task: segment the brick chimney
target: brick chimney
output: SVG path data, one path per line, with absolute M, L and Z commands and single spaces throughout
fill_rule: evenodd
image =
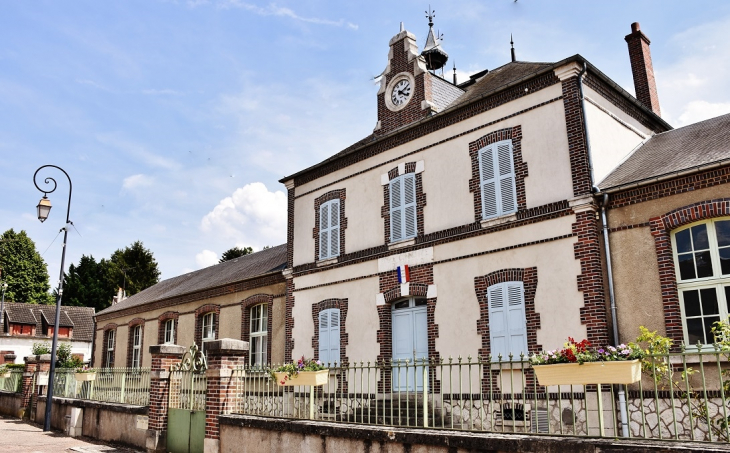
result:
M 631 24 L 632 33 L 626 36 L 625 39 L 628 44 L 629 53 L 636 94 L 636 98 L 648 108 L 658 115 L 661 116 L 649 45 L 650 47 L 650 41 L 646 35 L 641 32 L 639 22 Z

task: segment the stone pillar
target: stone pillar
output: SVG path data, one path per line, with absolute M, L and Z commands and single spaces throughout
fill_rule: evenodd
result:
M 36 418 L 36 413 L 38 398 L 41 393 L 40 388 L 45 387 L 46 391 L 44 392 L 47 397 L 47 386 L 53 384 L 47 381 L 47 385 L 39 386 L 39 374 L 44 373 L 48 374 L 50 370 L 51 360 L 51 354 L 44 354 L 42 355 L 36 356 L 37 363 L 35 384 L 31 401 L 30 416 L 32 421 L 32 419 Z M 46 404 L 52 404 L 52 402 L 46 401 Z
M 220 429 L 218 416 L 229 412 L 235 408 L 238 399 L 236 382 L 233 378 L 233 369 L 245 365 L 245 353 L 249 348 L 249 343 L 244 341 L 227 338 L 205 343 L 208 368 L 206 373 L 207 381 L 206 406 L 206 421 L 204 447 L 204 453 L 218 453 L 220 449 Z
M 164 453 L 166 449 L 166 436 L 168 416 L 168 403 L 170 372 L 170 366 L 180 362 L 185 350 L 183 346 L 164 344 L 149 346 L 152 359 L 150 381 L 150 393 L 148 427 L 146 438 L 146 448 L 148 453 Z

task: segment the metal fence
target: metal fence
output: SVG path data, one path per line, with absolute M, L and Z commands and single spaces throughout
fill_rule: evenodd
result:
M 170 372 L 169 409 L 185 409 L 189 411 L 204 411 L 206 406 L 207 379 L 205 372 L 198 372 L 191 370 L 176 370 Z
M 117 403 L 145 406 L 149 405 L 150 368 L 105 368 L 99 369 L 94 373 L 76 373 L 74 369 L 59 368 L 55 372 L 53 392 L 54 396 Z
M 5 373 L 5 377 L 0 377 L 0 390 L 9 392 L 20 393 L 22 390 L 22 383 L 23 369 L 15 369 Z
M 628 386 L 614 385 L 565 385 L 544 387 L 540 385 L 526 357 L 491 360 L 456 359 L 330 364 L 327 383 L 311 392 L 311 388 L 303 386 L 280 386 L 261 368 L 239 368 L 232 373 L 238 393 L 228 412 L 265 416 L 309 419 L 312 407 L 314 420 L 393 426 L 438 428 L 476 431 L 529 433 L 559 435 L 619 437 L 729 442 L 730 436 L 730 409 L 727 398 L 730 393 L 730 367 L 726 351 L 694 349 L 678 353 L 650 355 L 642 363 L 642 381 Z

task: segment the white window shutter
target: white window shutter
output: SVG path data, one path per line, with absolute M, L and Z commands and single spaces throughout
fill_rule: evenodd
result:
M 328 255 L 330 245 L 329 242 L 329 203 L 325 203 L 320 206 L 320 232 L 319 255 L 320 259 L 326 258 Z
M 325 363 L 329 362 L 329 315 L 328 310 L 324 310 L 319 313 L 319 360 Z
M 503 284 L 496 284 L 488 288 L 489 320 L 490 339 L 492 360 L 497 361 L 500 353 L 503 361 L 508 360 L 509 346 L 508 342 L 507 321 L 506 317 L 507 311 Z
M 340 200 L 332 200 L 330 207 L 330 250 L 329 257 L 334 257 L 339 255 L 340 223 Z
M 502 214 L 516 211 L 516 191 L 513 161 L 512 145 L 511 140 L 496 143 L 497 157 L 498 161 L 501 210 Z
M 416 188 L 415 173 L 410 173 L 403 176 L 403 191 L 404 228 L 403 238 L 415 237 L 417 233 L 416 204 Z
M 508 312 L 507 316 L 508 324 L 509 346 L 512 353 L 517 360 L 519 358 L 520 353 L 528 354 L 527 343 L 527 333 L 524 294 L 524 286 L 522 282 L 506 282 L 506 286 L 508 306 L 507 308 Z
M 330 363 L 339 362 L 340 358 L 340 309 L 330 309 L 330 317 L 329 350 L 329 359 Z
M 494 158 L 493 145 L 483 148 L 479 152 L 480 179 L 482 202 L 482 210 L 483 218 L 488 218 L 493 217 L 499 214 L 497 202 L 498 197 L 496 180 L 497 180 L 494 169 Z
M 402 219 L 402 196 L 401 179 L 397 178 L 390 182 L 390 206 L 391 228 L 391 243 L 402 239 Z

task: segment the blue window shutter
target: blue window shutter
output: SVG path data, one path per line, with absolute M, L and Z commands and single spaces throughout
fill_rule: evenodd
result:
M 517 208 L 516 203 L 516 194 L 515 177 L 513 161 L 512 143 L 510 139 L 496 144 L 496 151 L 498 163 L 499 174 L 500 208 L 501 214 L 515 212 Z
M 403 193 L 404 231 L 403 238 L 415 237 L 417 233 L 416 202 L 416 181 L 414 173 L 411 173 L 403 175 Z
M 509 344 L 510 350 L 516 359 L 519 359 L 520 353 L 528 354 L 527 343 L 527 333 L 524 294 L 524 287 L 523 282 L 505 282 L 507 297 L 507 314 L 508 326 Z
M 399 177 L 390 181 L 390 207 L 391 229 L 391 242 L 400 241 L 403 237 L 402 201 L 402 189 L 401 178 Z
M 330 362 L 329 355 L 329 310 L 324 310 L 319 313 L 319 360 L 325 363 Z
M 492 361 L 497 361 L 500 354 L 503 360 L 508 360 L 509 345 L 509 341 L 507 329 L 507 314 L 504 290 L 504 285 L 500 283 L 489 287 L 488 289 L 489 321 L 490 338 Z
M 329 327 L 330 325 L 329 340 L 329 358 L 332 363 L 340 361 L 340 309 L 330 309 L 330 320 Z
M 482 201 L 482 210 L 483 218 L 489 218 L 498 215 L 498 210 L 497 197 L 498 197 L 496 179 L 494 169 L 494 160 L 493 145 L 484 148 L 479 151 L 480 181 Z
M 480 184 L 482 199 L 482 214 L 485 219 L 517 211 L 516 188 L 513 157 L 513 149 L 511 140 L 505 140 L 488 145 L 479 151 Z
M 330 246 L 329 258 L 339 256 L 340 250 L 339 252 L 340 226 L 340 200 L 332 200 L 330 206 L 330 230 L 329 234 Z
M 340 358 L 340 309 L 328 309 L 319 312 L 319 360 L 324 363 L 330 363 L 339 362 Z

